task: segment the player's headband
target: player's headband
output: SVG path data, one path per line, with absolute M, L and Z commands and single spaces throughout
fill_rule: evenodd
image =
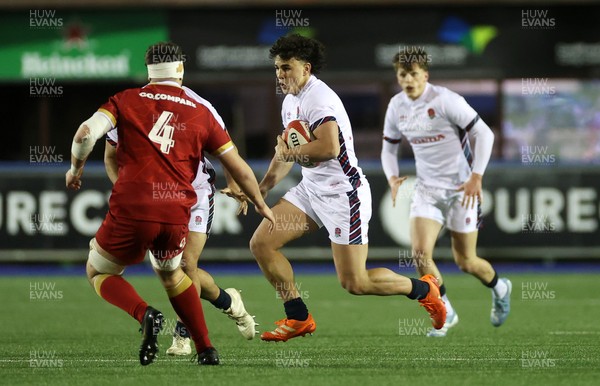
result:
M 184 70 L 183 61 L 176 61 L 174 62 L 169 62 L 153 64 L 147 64 L 148 73 L 148 77 L 156 79 L 167 78 L 173 78 L 178 79 L 183 78 Z

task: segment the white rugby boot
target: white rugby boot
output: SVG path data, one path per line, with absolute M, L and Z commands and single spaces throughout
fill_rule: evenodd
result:
M 223 311 L 229 318 L 235 321 L 239 331 L 245 339 L 250 340 L 257 334 L 256 327 L 258 325 L 255 321 L 253 316 L 248 313 L 245 308 L 239 291 L 234 288 L 228 288 L 224 290 L 231 296 L 231 305 L 229 309 Z

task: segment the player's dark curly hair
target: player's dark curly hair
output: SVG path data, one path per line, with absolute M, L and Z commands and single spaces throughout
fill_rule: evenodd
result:
M 392 61 L 395 69 L 397 71 L 401 68 L 407 71 L 412 70 L 413 64 L 417 64 L 422 70 L 428 71 L 429 67 L 430 57 L 425 50 L 421 47 L 407 47 L 402 49 L 397 53 L 394 56 Z
M 293 34 L 281 37 L 270 47 L 270 59 L 273 59 L 277 56 L 284 60 L 288 60 L 293 58 L 307 62 L 311 64 L 311 73 L 318 74 L 325 65 L 325 49 L 322 43 L 314 39 L 305 37 L 298 34 Z
M 145 56 L 145 65 L 151 64 L 164 63 L 170 62 L 185 61 L 185 55 L 182 50 L 177 44 L 170 42 L 158 42 L 148 47 Z

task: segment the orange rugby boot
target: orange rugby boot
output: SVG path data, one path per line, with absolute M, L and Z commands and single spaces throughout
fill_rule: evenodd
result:
M 301 321 L 290 319 L 283 319 L 276 322 L 277 328 L 274 330 L 269 332 L 265 332 L 261 335 L 261 339 L 265 341 L 285 342 L 289 339 L 299 336 L 304 336 L 307 334 L 312 334 L 316 329 L 316 324 L 311 314 L 308 314 L 307 320 Z
M 434 328 L 438 330 L 443 327 L 446 319 L 446 307 L 440 296 L 438 281 L 433 275 L 427 274 L 420 278 L 420 280 L 427 282 L 429 285 L 430 290 L 425 298 L 418 300 L 421 305 L 426 309 L 430 316 Z
M 288 318 L 284 318 L 274 322 L 275 325 L 280 326 L 286 323 L 287 319 Z

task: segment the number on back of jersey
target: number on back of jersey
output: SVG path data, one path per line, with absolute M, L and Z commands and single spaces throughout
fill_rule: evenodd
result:
M 175 142 L 172 138 L 174 131 L 174 127 L 168 124 L 172 118 L 173 112 L 163 111 L 154 125 L 148 135 L 149 139 L 154 142 L 160 144 L 160 149 L 164 154 L 169 154 L 171 146 L 174 146 Z

